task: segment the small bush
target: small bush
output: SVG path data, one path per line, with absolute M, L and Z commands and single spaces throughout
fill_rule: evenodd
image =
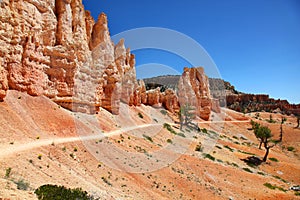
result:
M 101 178 L 103 181 L 104 182 L 110 186 L 112 186 L 112 184 L 104 177 Z
M 257 172 L 258 174 L 263 176 L 266 175 L 262 172 Z
M 73 151 L 76 152 L 78 151 L 77 147 L 74 147 Z
M 40 153 L 38 156 L 39 161 L 40 160 L 42 159 L 42 155 Z
M 51 185 L 44 185 L 35 190 L 35 194 L 36 194 L 39 200 L 59 200 L 63 199 L 74 200 L 90 200 L 94 199 L 93 197 L 89 196 L 87 192 L 82 190 L 81 188 L 69 189 L 63 186 Z
M 207 158 L 213 161 L 215 161 L 215 157 L 214 157 L 209 154 L 205 154 L 205 158 Z
M 238 168 L 239 166 L 239 165 L 235 163 L 231 163 L 231 165 Z
M 271 158 L 268 159 L 275 162 L 279 162 L 280 161 L 276 158 L 271 157 Z
M 151 137 L 144 134 L 143 133 L 143 137 L 149 141 L 153 143 L 153 141 Z
M 295 148 L 291 146 L 290 146 L 286 148 L 288 149 L 286 150 L 290 151 L 294 151 Z
M 300 192 L 295 191 L 294 195 L 296 196 L 300 196 Z
M 175 130 L 172 128 L 170 124 L 166 123 L 164 123 L 163 126 L 165 128 L 170 132 L 176 135 L 177 134 Z
M 200 130 L 202 131 L 200 132 L 202 132 L 207 134 L 208 132 L 206 128 L 204 128 Z
M 249 172 L 250 173 L 254 173 L 248 168 L 243 168 L 243 170 Z
M 5 174 L 5 178 L 9 178 L 11 173 L 12 168 L 10 166 L 8 169 L 7 167 Z
M 264 186 L 268 187 L 268 188 L 273 190 L 277 189 L 281 191 L 285 192 L 288 190 L 285 190 L 285 189 L 281 187 L 275 186 L 269 183 L 265 183 Z
M 198 144 L 195 149 L 195 151 L 201 152 L 202 150 L 202 148 L 200 144 Z
M 269 121 L 268 119 L 267 122 L 272 123 L 276 123 L 275 119 L 274 121 L 272 115 L 270 115 L 269 117 Z
M 225 145 L 224 148 L 226 148 L 232 152 L 234 151 L 232 148 L 227 145 Z
M 15 181 L 13 182 L 17 185 L 17 189 L 22 190 L 27 190 L 29 187 L 29 183 L 26 182 L 22 179 L 18 180 L 20 181 Z
M 165 110 L 160 110 L 161 114 L 166 115 L 167 113 L 167 111 Z
M 173 144 L 171 143 L 173 143 L 171 139 L 167 139 L 167 143 Z
M 266 187 L 268 187 L 270 189 L 275 190 L 276 188 L 276 187 L 269 183 L 266 183 L 262 184 Z
M 179 132 L 178 134 L 177 132 L 177 135 L 182 137 L 185 138 L 186 137 L 183 133 Z
M 142 120 L 144 117 L 139 111 L 138 115 Z

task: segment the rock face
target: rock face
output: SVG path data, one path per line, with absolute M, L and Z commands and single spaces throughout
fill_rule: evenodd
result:
M 123 39 L 116 45 L 112 42 L 108 28 L 107 16 L 102 13 L 95 22 L 88 11 L 85 11 L 81 0 L 48 0 L 40 1 L 28 0 L 18 1 L 2 0 L 0 6 L 0 101 L 4 100 L 7 90 L 18 90 L 35 96 L 44 95 L 66 108 L 75 111 L 95 113 L 101 106 L 114 114 L 119 114 L 120 102 L 136 106 L 143 104 L 159 107 L 163 106 L 171 112 L 179 112 L 179 105 L 190 103 L 197 108 L 197 115 L 204 119 L 209 119 L 212 105 L 207 78 L 204 73 L 203 68 L 186 68 L 181 79 L 178 96 L 174 89 L 167 89 L 161 93 L 161 87 L 147 91 L 144 82 L 136 80 L 135 61 L 134 55 L 130 53 L 130 50 L 125 48 Z M 213 108 L 218 108 L 217 103 Z
M 290 104 L 288 101 L 279 99 L 277 100 L 274 99 L 269 97 L 269 95 L 263 94 L 257 94 L 259 95 L 251 94 L 230 94 L 232 95 L 227 95 L 226 100 L 228 108 L 241 112 L 250 112 L 263 111 L 272 112 L 279 109 L 282 113 L 299 115 L 300 117 L 300 104 Z
M 129 102 L 138 86 L 135 76 L 135 57 L 124 47 L 124 41 L 121 41 L 115 46 L 111 40 L 107 24 L 107 18 L 105 14 L 100 14 L 96 24 L 89 12 L 85 11 L 81 0 L 56 0 L 34 1 L 30 0 L 18 1 L 3 0 L 0 4 L 0 42 L 1 46 L 0 53 L 0 100 L 2 101 L 8 89 L 12 89 L 26 92 L 31 95 L 45 95 L 68 109 L 86 112 L 95 112 L 101 106 L 117 115 L 120 101 Z
M 204 69 L 201 67 L 197 67 L 199 68 L 184 68 L 184 71 L 179 81 L 178 88 L 178 94 L 180 106 L 181 105 L 189 104 L 189 105 L 194 107 L 195 109 L 196 115 L 205 120 L 208 120 L 210 116 L 212 105 L 212 99 L 210 95 L 209 85 L 208 78 L 204 73 Z

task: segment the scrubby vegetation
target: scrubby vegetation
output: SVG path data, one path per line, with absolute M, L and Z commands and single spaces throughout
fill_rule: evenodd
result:
M 268 188 L 273 190 L 277 189 L 281 191 L 285 192 L 288 190 L 286 190 L 281 187 L 275 186 L 269 183 L 265 183 L 264 186 Z
M 5 174 L 5 178 L 9 178 L 11 173 L 12 168 L 10 166 L 8 169 L 7 167 Z
M 35 190 L 35 194 L 36 194 L 39 200 L 61 200 L 65 199 L 72 200 L 91 200 L 95 199 L 91 196 L 89 196 L 87 192 L 82 190 L 81 188 L 70 189 L 63 186 L 60 186 L 47 184 L 47 185 L 40 186 L 39 188 Z
M 272 136 L 271 131 L 268 127 L 260 125 L 260 124 L 253 121 L 251 121 L 252 126 L 254 133 L 256 137 L 260 142 L 259 148 L 261 148 L 262 143 L 263 144 L 266 151 L 265 155 L 263 159 L 263 162 L 265 162 L 267 161 L 268 153 L 269 155 L 269 150 L 277 144 L 272 140 Z M 275 144 L 270 144 L 272 142 Z
M 22 179 L 21 179 L 17 181 L 15 181 L 13 182 L 17 185 L 17 189 L 22 190 L 28 190 L 29 186 L 29 183 Z
M 138 115 L 142 120 L 144 117 L 139 111 Z
M 153 139 L 151 137 L 144 134 L 143 133 L 143 137 L 148 140 L 148 141 L 153 142 Z
M 274 157 L 268 159 L 275 162 L 279 162 L 280 161 L 276 158 L 272 158 Z

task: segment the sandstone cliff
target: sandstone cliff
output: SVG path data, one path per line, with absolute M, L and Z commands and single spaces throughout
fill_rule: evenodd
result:
M 88 11 L 85 11 L 81 0 L 53 0 L 37 1 L 29 0 L 15 1 L 3 0 L 0 4 L 0 42 L 1 46 L 0 53 L 0 101 L 4 100 L 7 90 L 18 90 L 34 96 L 45 95 L 65 108 L 75 111 L 94 113 L 102 107 L 114 114 L 119 114 L 120 102 L 137 106 L 142 104 L 165 108 L 171 112 L 178 112 L 180 104 L 185 104 L 191 101 L 191 105 L 195 106 L 197 110 L 197 115 L 204 119 L 209 119 L 212 103 L 210 95 L 208 80 L 202 68 L 185 69 L 180 84 L 180 89 L 178 94 L 172 89 L 167 89 L 162 92 L 160 87 L 147 91 L 144 82 L 136 80 L 135 63 L 135 58 L 125 46 L 123 39 L 116 45 L 111 41 L 106 14 L 101 13 L 95 22 Z M 217 110 L 217 106 L 212 107 Z
M 263 94 L 257 94 L 259 95 L 251 94 L 244 94 L 240 93 L 242 94 L 233 94 L 227 95 L 226 99 L 228 108 L 241 112 L 251 112 L 262 111 L 273 112 L 275 111 L 280 112 L 286 114 L 292 114 L 300 116 L 300 104 L 291 104 L 286 100 L 279 100 L 281 99 L 276 100 L 272 98 L 269 97 L 269 95 Z
M 192 106 L 196 109 L 196 115 L 200 116 L 201 119 L 207 120 L 209 119 L 211 110 L 212 104 L 209 87 L 208 77 L 204 74 L 204 69 L 201 67 L 197 68 L 184 68 L 184 72 L 179 81 L 178 86 L 178 93 L 180 105 L 183 105 L 188 104 Z
M 134 91 L 138 86 L 135 76 L 134 57 L 124 46 L 124 41 L 120 41 L 116 46 L 112 43 L 107 24 L 107 18 L 105 14 L 101 14 L 95 23 L 89 12 L 85 11 L 81 0 L 58 0 L 34 1 L 30 0 L 14 1 L 5 0 L 1 3 L 0 14 L 0 43 L 2 47 L 0 51 L 0 101 L 4 98 L 7 90 L 12 89 L 26 92 L 31 95 L 45 95 L 68 109 L 86 112 L 94 112 L 101 106 L 110 111 L 117 114 L 120 101 L 128 102 Z

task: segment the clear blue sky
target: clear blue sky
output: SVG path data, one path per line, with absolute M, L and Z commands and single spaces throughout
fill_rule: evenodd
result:
M 293 103 L 300 103 L 300 0 L 294 0 L 211 0 L 187 0 L 183 1 L 167 0 L 154 0 L 150 1 L 140 0 L 83 0 L 86 9 L 90 10 L 95 20 L 102 11 L 108 15 L 110 33 L 114 35 L 130 29 L 144 27 L 161 27 L 175 30 L 187 35 L 197 41 L 206 50 L 218 67 L 222 78 L 232 83 L 237 90 L 249 93 L 266 93 L 275 98 L 286 99 Z M 149 50 L 149 52 L 141 51 L 134 52 L 137 57 L 137 65 L 152 63 L 158 63 L 171 66 L 181 73 L 184 65 L 188 65 L 187 61 L 174 59 L 166 52 Z

